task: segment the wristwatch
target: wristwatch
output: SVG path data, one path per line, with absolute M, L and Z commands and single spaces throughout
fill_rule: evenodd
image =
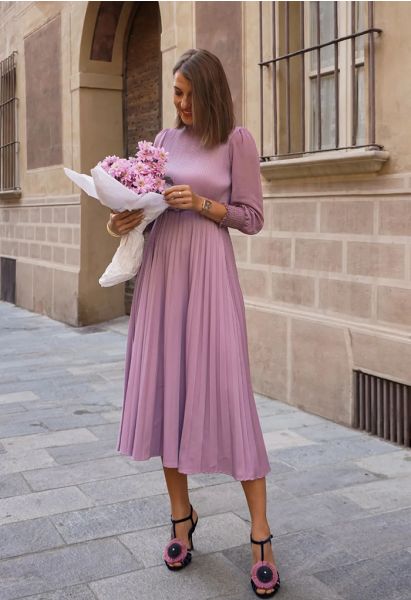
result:
M 207 212 L 211 209 L 212 205 L 212 201 L 205 198 L 203 198 L 201 210 L 200 212 L 203 213 Z

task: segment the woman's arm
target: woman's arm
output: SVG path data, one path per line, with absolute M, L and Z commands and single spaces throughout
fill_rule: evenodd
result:
M 220 223 L 225 217 L 227 213 L 227 205 L 214 200 L 209 199 L 201 196 L 196 195 L 197 198 L 196 203 L 196 208 L 197 212 L 210 219 L 218 223 Z
M 264 223 L 263 208 L 263 201 L 260 170 L 259 154 L 253 137 L 247 129 L 238 126 L 231 136 L 230 141 L 231 169 L 231 196 L 230 201 L 227 205 L 227 212 L 218 225 L 237 229 L 247 234 L 257 234 L 262 228 Z
M 169 187 L 164 191 L 164 197 L 169 206 L 177 208 L 195 211 L 219 223 L 223 219 L 227 212 L 227 206 L 223 203 L 200 196 L 193 192 L 190 185 L 186 185 L 182 184 Z

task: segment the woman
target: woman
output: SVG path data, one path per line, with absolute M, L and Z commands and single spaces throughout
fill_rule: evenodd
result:
M 199 517 L 189 501 L 187 474 L 203 472 L 226 473 L 241 481 L 251 515 L 251 535 L 253 562 L 251 583 L 256 595 L 270 597 L 279 589 L 279 577 L 273 559 L 270 531 L 266 516 L 266 492 L 265 477 L 270 468 L 251 386 L 244 305 L 228 226 L 255 235 L 263 227 L 263 208 L 258 154 L 254 140 L 247 129 L 235 126 L 232 100 L 225 72 L 218 58 L 206 50 L 188 50 L 174 66 L 174 102 L 177 113 L 175 128 L 162 130 L 156 137 L 155 145 L 164 147 L 169 154 L 166 176 L 172 183 L 164 195 L 169 207 L 156 221 L 145 242 L 142 264 L 136 279 L 129 325 L 126 356 L 124 401 L 117 450 L 137 460 L 145 460 L 152 456 L 161 456 L 171 506 L 173 534 L 164 551 L 163 557 L 168 569 L 181 569 L 191 561 L 192 536 Z M 116 234 L 123 236 L 142 221 L 141 211 L 111 214 L 108 228 Z

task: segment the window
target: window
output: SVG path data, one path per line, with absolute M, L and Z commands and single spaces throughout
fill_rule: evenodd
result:
M 373 2 L 260 2 L 260 88 L 261 120 L 261 160 L 283 157 L 301 156 L 306 154 L 339 149 L 364 148 L 381 149 L 375 139 L 375 96 L 374 37 L 382 31 L 373 27 Z
M 0 192 L 8 192 L 19 191 L 18 154 L 19 143 L 17 140 L 17 109 L 16 86 L 16 52 L 0 62 Z

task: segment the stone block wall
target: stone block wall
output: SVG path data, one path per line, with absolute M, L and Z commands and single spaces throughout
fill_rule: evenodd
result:
M 16 304 L 30 310 L 48 315 L 55 319 L 75 323 L 77 318 L 77 282 L 80 263 L 80 204 L 59 204 L 40 206 L 24 205 L 17 207 L 3 207 L 0 211 L 0 255 L 18 259 L 16 263 Z
M 411 175 L 406 173 L 400 176 L 379 175 L 372 178 L 336 177 L 331 182 L 307 178 L 264 183 L 264 204 L 265 222 L 263 230 L 255 236 L 247 236 L 231 230 L 240 280 L 245 299 L 254 388 L 258 392 L 282 400 L 340 422 L 350 424 L 352 416 L 352 370 L 361 369 L 403 383 L 411 383 L 411 345 L 409 339 L 411 331 Z

